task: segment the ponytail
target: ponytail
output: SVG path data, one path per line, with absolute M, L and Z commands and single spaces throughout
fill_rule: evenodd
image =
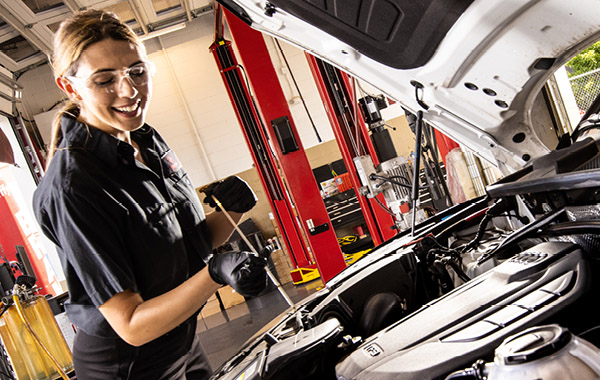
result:
M 67 100 L 65 104 L 56 115 L 53 120 L 52 127 L 50 144 L 48 150 L 46 161 L 46 170 L 47 170 L 54 155 L 62 139 L 61 121 L 64 115 L 71 115 L 75 117 L 79 114 L 79 108 L 78 104 L 71 100 Z

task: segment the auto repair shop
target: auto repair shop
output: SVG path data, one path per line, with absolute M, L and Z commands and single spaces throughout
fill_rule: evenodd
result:
M 85 143 L 96 140 L 94 121 L 140 118 L 163 138 L 153 145 L 169 144 L 158 163 L 161 184 L 184 170 L 188 177 L 171 188 L 190 183 L 202 216 L 219 215 L 230 234 L 202 258 L 219 290 L 156 337 L 173 334 L 190 317 L 215 379 L 509 379 L 600 379 L 600 321 L 590 313 L 598 283 L 600 224 L 600 151 L 593 134 L 600 126 L 600 8 L 595 0 L 565 5 L 562 0 L 525 1 L 521 4 L 484 0 L 428 0 L 415 5 L 405 1 L 179 0 L 3 0 L 0 4 L 0 285 L 2 289 L 0 379 L 78 379 L 73 351 L 76 334 L 96 335 L 79 325 L 70 276 L 77 272 L 78 286 L 93 294 L 63 244 L 84 244 L 72 234 L 113 233 L 138 246 L 152 246 L 109 218 L 116 214 L 83 210 L 67 196 L 57 195 L 64 209 L 79 209 L 80 222 L 68 210 L 52 216 L 49 197 L 33 207 L 51 158 L 58 161 L 69 147 L 52 147 L 54 121 L 69 99 L 80 105 L 73 121 L 88 128 Z M 134 32 L 146 52 L 124 65 L 128 53 L 114 53 L 114 61 L 84 78 L 75 72 L 88 64 L 86 50 L 112 36 L 86 46 L 63 77 L 50 64 L 59 25 L 74 14 L 91 10 L 111 12 Z M 254 294 L 215 268 L 218 256 L 242 254 L 264 260 L 266 284 Z M 120 94 L 122 85 L 132 90 L 131 101 L 99 111 L 80 98 L 76 88 Z M 228 207 L 224 187 L 232 176 L 252 189 L 257 203 L 245 208 Z M 115 336 L 123 336 L 108 311 L 112 297 L 88 305 Z M 138 143 L 112 135 L 132 149 L 135 166 L 156 171 Z M 72 179 L 63 190 L 91 207 L 101 199 L 72 187 Z M 159 263 L 146 266 L 160 278 L 175 276 Z M 157 202 L 146 222 L 154 223 L 163 210 Z M 135 285 L 112 291 L 135 294 L 145 304 Z M 98 73 L 112 75 L 117 84 L 97 81 Z M 81 171 L 89 183 L 101 177 L 100 173 Z M 177 200 L 168 195 L 165 202 L 179 215 Z M 132 358 L 129 378 L 149 378 L 137 374 Z M 176 314 L 183 301 L 166 305 Z M 114 194 L 108 194 L 123 208 L 129 207 Z M 155 373 L 156 378 L 183 378 Z M 136 220 L 130 209 L 126 218 Z

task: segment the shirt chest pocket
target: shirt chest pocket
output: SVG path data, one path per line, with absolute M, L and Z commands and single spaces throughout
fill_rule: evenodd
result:
M 135 267 L 133 269 L 136 281 L 143 297 L 153 297 L 173 288 L 185 280 L 188 273 L 188 259 L 182 229 L 176 217 L 176 211 L 172 203 L 153 203 L 140 206 L 142 210 L 141 216 L 143 221 L 132 227 L 136 232 L 135 247 L 132 247 Z
M 181 227 L 176 217 L 176 210 L 174 205 L 170 203 L 153 203 L 153 204 L 142 205 L 143 213 L 143 218 L 145 219 L 140 227 L 142 228 L 141 234 L 142 234 L 141 238 L 146 238 L 150 240 L 157 239 L 172 242 L 176 240 L 181 239 L 182 235 L 181 231 Z

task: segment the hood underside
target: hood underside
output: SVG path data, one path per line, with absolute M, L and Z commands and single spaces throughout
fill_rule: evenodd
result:
M 600 8 L 596 0 L 565 1 L 560 0 L 507 1 L 503 0 L 279 0 L 219 0 L 223 5 L 257 29 L 302 48 L 377 88 L 412 112 L 423 111 L 425 120 L 450 137 L 507 171 L 519 169 L 530 159 L 546 153 L 550 150 L 543 142 L 552 127 L 532 115 L 531 110 L 537 95 L 549 76 L 583 48 L 600 39 Z

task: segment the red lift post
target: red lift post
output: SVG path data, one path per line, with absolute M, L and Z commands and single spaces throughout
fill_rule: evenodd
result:
M 302 236 L 294 219 L 293 210 L 285 195 L 283 182 L 275 170 L 276 165 L 268 147 L 265 143 L 264 130 L 262 124 L 244 81 L 240 67 L 232 54 L 231 42 L 219 39 L 210 48 L 214 55 L 238 119 L 243 130 L 245 139 L 256 166 L 262 185 L 266 192 L 279 228 L 287 233 L 282 234 L 283 242 L 288 250 L 290 257 L 295 268 L 309 268 L 312 261 L 303 241 Z
M 377 204 L 378 201 L 384 203 L 383 194 L 378 195 L 377 199 L 369 199 L 359 194 L 358 189 L 362 186 L 354 165 L 353 158 L 362 155 L 368 155 L 372 158 L 374 166 L 379 164 L 375 150 L 364 121 L 358 108 L 358 101 L 355 97 L 351 78 L 341 71 L 309 54 L 305 53 L 322 100 L 324 104 L 340 150 L 363 213 L 367 227 L 376 246 L 396 235 L 397 231 L 394 227 L 394 219 Z
M 215 55 L 226 86 L 239 119 L 248 144 L 260 174 L 273 209 L 278 216 L 277 221 L 283 234 L 291 238 L 286 244 L 294 240 L 308 243 L 324 284 L 347 266 L 344 259 L 316 182 L 305 153 L 262 35 L 245 24 L 234 16 L 224 11 L 230 31 L 242 61 L 254 94 L 253 99 L 245 87 L 245 80 L 228 41 L 218 39 L 211 48 Z M 242 114 L 235 100 L 241 96 L 245 98 L 252 115 Z M 305 263 L 297 252 L 297 247 L 288 246 L 292 258 L 300 268 Z M 230 58 L 226 65 L 218 56 L 219 47 L 227 47 Z M 256 129 L 259 133 L 250 132 L 244 125 L 246 120 L 253 118 L 257 121 Z M 239 83 L 233 89 L 226 77 L 229 71 L 235 72 Z M 302 231 L 297 230 L 298 225 L 294 223 L 296 213 L 300 220 Z M 272 191 L 274 181 L 281 191 L 280 196 Z M 287 188 L 280 177 L 276 175 L 278 168 L 288 184 Z M 259 115 L 268 122 L 266 128 L 260 121 Z M 286 189 L 293 200 L 292 206 L 287 199 Z M 277 162 L 272 159 L 270 147 L 272 148 Z M 266 176 L 265 172 L 271 171 L 273 175 Z M 259 105 L 255 109 L 254 98 Z M 259 146 L 260 156 L 255 153 Z M 304 241 L 301 231 L 306 232 Z

